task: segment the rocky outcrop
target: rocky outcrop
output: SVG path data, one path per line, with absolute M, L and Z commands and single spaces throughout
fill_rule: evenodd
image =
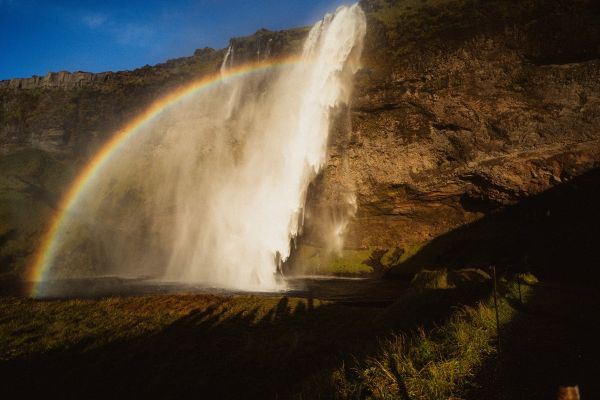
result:
M 239 37 L 231 39 L 229 45 L 230 52 L 228 62 L 238 65 L 250 62 L 261 62 L 259 61 L 290 55 L 297 52 L 308 32 L 308 28 L 300 28 L 281 31 L 276 32 L 263 29 L 258 30 L 254 35 L 245 37 Z
M 49 72 L 45 77 L 35 76 L 28 78 L 20 78 L 0 81 L 0 88 L 19 89 L 53 88 L 72 89 L 79 88 L 96 84 L 103 84 L 113 78 L 114 74 L 110 72 L 95 74 L 81 71 L 70 73 L 72 72 L 62 71 L 60 72 Z
M 37 77 L 0 81 L 0 155 L 24 147 L 32 147 L 69 157 L 78 157 L 90 152 L 109 135 L 160 95 L 205 74 L 218 71 L 224 52 L 211 49 L 199 49 L 193 56 L 171 60 L 153 67 L 147 66 L 131 71 L 109 72 L 104 73 L 68 72 L 49 73 L 44 77 Z
M 0 89 L 19 89 L 23 90 L 40 89 L 63 89 L 68 90 L 82 88 L 108 88 L 116 82 L 128 83 L 136 78 L 140 78 L 157 75 L 166 75 L 173 76 L 179 74 L 179 78 L 188 78 L 185 74 L 194 69 L 196 73 L 207 72 L 206 68 L 209 64 L 213 68 L 222 61 L 227 49 L 216 50 L 209 48 L 203 48 L 195 51 L 192 56 L 173 59 L 161 64 L 153 66 L 147 66 L 131 71 L 93 73 L 80 71 L 72 72 L 65 71 L 55 72 L 49 72 L 44 76 L 36 76 L 25 78 L 18 78 L 7 80 L 0 80 Z M 308 28 L 299 28 L 283 31 L 272 31 L 265 29 L 260 29 L 254 35 L 232 38 L 229 45 L 235 54 L 234 63 L 239 64 L 289 55 L 297 51 L 308 31 Z

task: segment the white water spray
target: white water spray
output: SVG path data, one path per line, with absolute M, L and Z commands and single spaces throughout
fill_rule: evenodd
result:
M 302 222 L 301 217 L 309 184 L 326 162 L 326 152 L 332 109 L 349 100 L 352 76 L 358 69 L 366 23 L 362 10 L 356 5 L 340 8 L 315 25 L 306 39 L 301 63 L 233 79 L 185 99 L 167 110 L 141 132 L 138 139 L 116 155 L 80 201 L 52 270 L 53 276 L 100 275 L 134 276 L 151 275 L 169 281 L 200 282 L 217 286 L 250 290 L 273 290 L 281 286 L 275 274 L 277 260 L 284 260 L 290 256 L 290 240 L 299 234 Z M 222 75 L 233 64 L 234 49 L 229 48 L 222 65 Z M 89 266 L 82 274 L 80 263 Z
M 220 72 L 222 76 L 224 76 L 226 72 L 229 65 L 233 62 L 233 57 L 235 56 L 232 54 L 233 48 L 231 44 L 227 49 L 222 63 L 220 68 Z

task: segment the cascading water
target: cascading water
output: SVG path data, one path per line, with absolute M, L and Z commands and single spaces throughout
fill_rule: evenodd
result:
M 281 284 L 276 277 L 276 263 L 290 256 L 290 239 L 299 234 L 308 185 L 325 164 L 331 109 L 348 101 L 352 77 L 358 68 L 366 24 L 362 10 L 356 5 L 340 8 L 315 25 L 307 37 L 300 62 L 230 79 L 187 97 L 165 110 L 113 157 L 79 201 L 76 210 L 70 215 L 63 241 L 53 261 L 50 277 L 113 275 L 120 276 L 153 276 L 169 281 L 200 282 L 228 288 L 270 290 L 277 289 Z M 229 49 L 221 70 L 224 76 L 233 63 L 233 49 Z

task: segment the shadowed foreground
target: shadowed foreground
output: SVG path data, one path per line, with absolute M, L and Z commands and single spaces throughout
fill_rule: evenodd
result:
M 519 387 L 528 389 L 528 398 L 541 398 L 563 381 L 543 380 L 535 373 L 521 374 L 542 365 L 553 379 L 558 377 L 564 366 L 592 362 L 588 355 L 583 359 L 563 358 L 576 346 L 584 348 L 593 337 L 592 333 L 579 335 L 579 325 L 555 317 L 551 325 L 543 311 L 547 303 L 537 304 L 537 314 L 519 302 L 514 283 L 501 284 L 505 296 L 500 303 L 501 321 L 515 335 L 507 336 L 502 361 L 510 360 L 510 376 L 496 375 L 495 327 L 488 283 L 474 288 L 406 289 L 395 299 L 386 302 L 326 301 L 309 298 L 203 295 L 163 295 L 87 300 L 52 300 L 40 301 L 10 297 L 0 298 L 0 373 L 3 383 L 3 393 L 29 397 L 34 395 L 95 398 L 156 397 L 263 398 L 446 398 L 450 394 L 480 399 L 480 391 L 495 389 L 484 398 L 503 398 L 503 393 L 511 393 L 513 374 L 520 376 Z M 566 293 L 553 308 L 559 314 L 573 305 L 575 298 L 581 304 L 597 304 L 594 298 Z M 520 320 L 538 336 L 549 325 L 553 330 L 541 341 L 527 335 Z M 538 298 L 528 285 L 522 288 L 525 305 Z M 537 361 L 539 352 L 546 352 L 541 365 Z M 563 348 L 563 333 L 571 340 Z M 527 353 L 521 348 L 532 342 Z
M 312 299 L 252 297 L 225 297 L 209 295 L 159 296 L 81 300 L 35 301 L 26 299 L 6 298 L 2 300 L 0 375 L 9 383 L 8 390 L 17 394 L 71 395 L 86 397 L 127 396 L 142 397 L 147 395 L 180 396 L 210 395 L 221 398 L 247 397 L 289 397 L 294 393 L 315 390 L 325 396 L 332 389 L 330 374 L 344 362 L 351 362 L 354 357 L 361 359 L 375 352 L 380 339 L 392 333 L 444 320 L 457 303 L 473 303 L 478 296 L 469 296 L 454 290 L 425 290 L 416 292 L 409 291 L 392 305 L 357 303 L 340 304 Z

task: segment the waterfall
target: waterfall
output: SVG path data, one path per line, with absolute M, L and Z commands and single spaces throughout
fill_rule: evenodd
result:
M 224 75 L 228 67 L 231 63 L 233 59 L 233 53 L 232 55 L 233 47 L 231 44 L 227 49 L 222 63 L 220 69 L 221 75 Z M 230 59 L 231 56 L 231 61 Z
M 193 94 L 167 108 L 111 159 L 78 204 L 53 265 L 51 276 L 152 276 L 166 281 L 199 282 L 226 288 L 274 290 L 283 285 L 275 274 L 277 262 L 290 256 L 290 242 L 300 232 L 308 185 L 324 166 L 333 108 L 349 101 L 353 74 L 358 70 L 366 26 L 365 16 L 358 5 L 340 8 L 314 25 L 306 39 L 299 62 L 240 75 Z M 221 73 L 224 77 L 232 63 L 234 49 L 229 47 L 222 64 Z

